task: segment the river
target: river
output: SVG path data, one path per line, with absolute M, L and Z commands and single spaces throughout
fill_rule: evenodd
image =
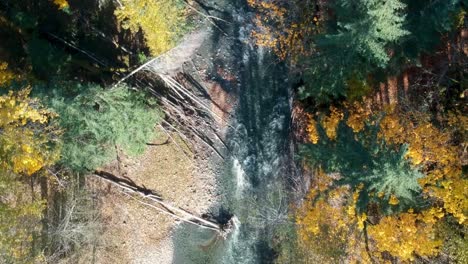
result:
M 203 56 L 211 58 L 213 66 L 221 65 L 237 78 L 235 82 L 228 82 L 218 79 L 213 68 L 213 77 L 227 93 L 235 96 L 236 102 L 231 114 L 226 140 L 229 151 L 218 176 L 221 198 L 220 204 L 212 210 L 215 215 L 233 217 L 234 227 L 226 240 L 215 236 L 213 232 L 188 225 L 179 225 L 173 236 L 174 244 L 173 262 L 177 264 L 197 264 L 220 263 L 232 264 L 273 263 L 276 253 L 272 246 L 276 227 L 288 221 L 288 200 L 287 183 L 291 173 L 289 144 L 290 120 L 291 112 L 290 93 L 287 70 L 271 53 L 246 42 L 251 28 L 249 19 L 252 15 L 244 1 L 232 1 L 228 3 L 218 1 L 211 11 L 215 15 L 221 17 L 231 23 L 218 23 L 224 32 L 213 29 L 210 39 L 206 41 Z

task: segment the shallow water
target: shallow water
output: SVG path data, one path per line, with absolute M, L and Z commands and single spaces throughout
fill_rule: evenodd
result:
M 273 262 L 275 254 L 272 248 L 272 243 L 275 227 L 287 221 L 288 199 L 285 186 L 290 172 L 289 166 L 289 137 L 290 111 L 289 84 L 287 78 L 287 71 L 283 65 L 279 64 L 274 56 L 244 42 L 249 30 L 249 25 L 246 21 L 249 14 L 244 5 L 225 5 L 225 18 L 233 22 L 224 28 L 229 35 L 215 34 L 210 42 L 212 52 L 222 50 L 222 56 L 213 55 L 215 65 L 222 65 L 238 78 L 236 84 L 220 83 L 225 90 L 237 97 L 237 102 L 226 139 L 229 150 L 222 173 L 218 176 L 222 195 L 221 204 L 212 210 L 215 215 L 224 212 L 234 215 L 234 229 L 226 240 L 216 238 L 213 232 L 187 225 L 181 225 L 174 234 L 174 263 L 187 264 L 224 263 L 228 264 L 269 263 Z

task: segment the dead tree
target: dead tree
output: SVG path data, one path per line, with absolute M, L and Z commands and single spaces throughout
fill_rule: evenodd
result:
M 231 224 L 230 223 L 222 225 L 212 220 L 205 219 L 185 210 L 171 204 L 170 202 L 166 201 L 152 190 L 136 185 L 133 181 L 119 177 L 111 173 L 104 171 L 96 170 L 92 175 L 99 179 L 110 183 L 120 188 L 122 192 L 140 203 L 187 223 L 218 232 L 224 238 L 230 231 Z M 141 199 L 136 198 L 135 195 L 140 197 Z

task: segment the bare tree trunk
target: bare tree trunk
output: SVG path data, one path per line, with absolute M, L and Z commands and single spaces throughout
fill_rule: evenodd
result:
M 156 194 L 151 190 L 138 186 L 131 180 L 120 178 L 108 172 L 96 170 L 93 175 L 100 179 L 108 182 L 124 190 L 127 195 L 141 203 L 171 216 L 184 222 L 196 225 L 200 227 L 210 229 L 218 232 L 222 234 L 226 232 L 224 226 L 210 220 L 207 220 L 197 216 L 185 210 L 172 205 L 168 202 L 164 201 L 162 197 Z M 159 206 L 138 199 L 129 194 L 136 194 L 147 200 L 155 203 Z

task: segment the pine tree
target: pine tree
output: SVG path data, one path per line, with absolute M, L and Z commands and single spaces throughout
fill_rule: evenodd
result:
M 453 32 L 457 26 L 463 25 L 465 12 L 462 4 L 463 0 L 426 1 L 424 0 L 407 0 L 407 29 L 412 33 L 405 40 L 395 53 L 403 59 L 417 59 L 421 53 L 426 53 L 430 52 L 440 44 L 441 40 L 441 36 L 449 32 Z
M 154 135 L 154 126 L 162 115 L 156 110 L 154 102 L 148 99 L 140 92 L 133 91 L 124 86 L 108 89 L 104 89 L 98 86 L 89 85 L 83 86 L 76 84 L 68 84 L 67 88 L 55 88 L 47 101 L 50 107 L 60 115 L 59 124 L 64 129 L 63 140 L 63 146 L 60 163 L 76 171 L 92 170 L 115 158 L 117 154 L 117 148 L 122 148 L 128 155 L 136 155 L 143 152 L 147 143 Z
M 377 69 L 385 69 L 390 59 L 390 54 L 395 45 L 410 33 L 404 29 L 405 21 L 404 11 L 406 5 L 399 0 L 380 1 L 376 0 L 361 0 L 355 1 L 337 0 L 332 7 L 336 15 L 331 19 L 330 24 L 325 33 L 316 37 L 316 54 L 309 58 L 305 58 L 307 69 L 304 76 L 308 85 L 302 91 L 302 97 L 313 97 L 320 101 L 325 101 L 330 98 L 335 98 L 346 95 L 346 83 L 353 78 L 361 80 L 366 80 L 367 75 Z
M 315 133 L 310 136 L 312 144 L 302 146 L 301 155 L 313 166 L 320 166 L 328 173 L 338 172 L 343 177 L 335 184 L 340 185 L 349 185 L 353 190 L 363 184 L 363 190 L 360 194 L 357 201 L 357 210 L 365 213 L 370 202 L 378 203 L 384 213 L 394 213 L 413 208 L 418 208 L 424 205 L 421 201 L 422 188 L 419 182 L 424 176 L 411 162 L 408 158 L 409 148 L 404 141 L 398 142 L 387 141 L 379 135 L 381 128 L 388 134 L 392 131 L 380 126 L 388 121 L 390 114 L 384 118 L 377 114 L 372 115 L 357 103 L 352 105 L 346 105 L 345 110 L 339 110 L 335 107 L 331 107 L 328 115 L 317 116 L 318 121 L 311 119 L 311 124 L 315 129 L 308 128 L 309 133 Z M 372 192 L 379 195 L 370 195 Z M 398 135 L 404 133 L 399 131 Z
M 370 175 L 363 177 L 363 181 L 368 187 L 368 191 L 378 194 L 377 198 L 381 205 L 382 209 L 388 213 L 395 212 L 399 212 L 413 208 L 421 207 L 422 203 L 420 201 L 421 193 L 422 189 L 418 181 L 425 176 L 416 168 L 412 168 L 405 157 L 407 153 L 407 145 L 402 145 L 399 152 L 386 150 L 381 153 L 375 154 L 376 158 L 373 162 L 373 167 Z

